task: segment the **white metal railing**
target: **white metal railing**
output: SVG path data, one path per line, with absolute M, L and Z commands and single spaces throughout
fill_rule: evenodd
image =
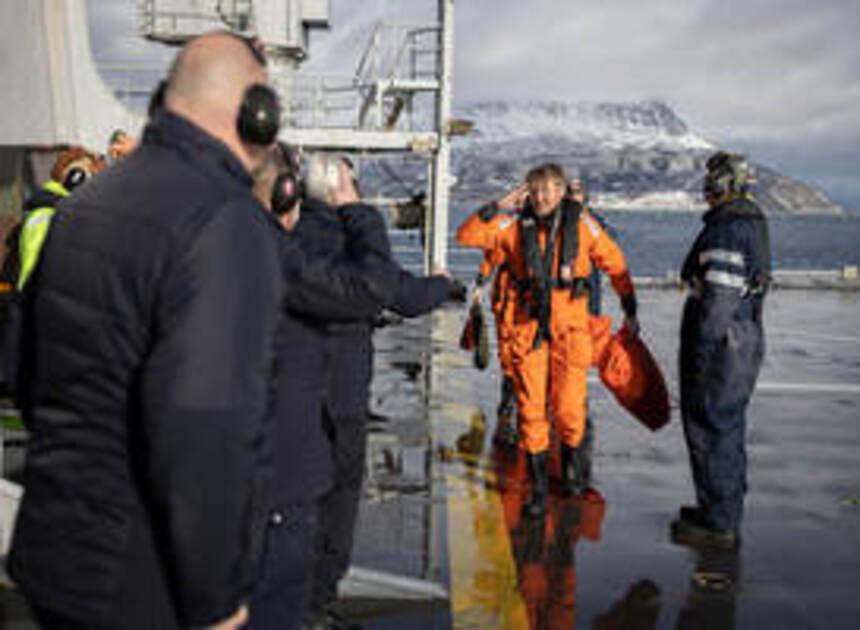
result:
M 430 94 L 437 89 L 440 58 L 438 25 L 433 26 L 379 22 L 374 28 L 353 75 L 319 75 L 288 71 L 289 75 L 281 87 L 285 96 L 284 121 L 287 126 L 299 129 L 390 130 L 396 127 L 409 131 L 433 131 L 432 98 L 422 99 L 421 94 Z M 212 5 L 215 10 L 186 11 L 170 10 L 164 0 L 138 0 L 141 30 L 148 37 L 180 39 L 189 21 L 224 26 L 237 30 L 253 29 L 254 12 L 251 0 L 222 0 Z M 99 64 L 99 69 L 120 100 L 134 110 L 143 111 L 152 89 L 163 72 L 163 68 L 114 64 Z M 421 115 L 415 119 L 416 108 Z
M 367 46 L 358 63 L 355 74 L 360 83 L 372 83 L 380 79 L 405 78 L 415 79 L 435 77 L 438 64 L 438 26 L 423 26 L 380 22 L 375 27 Z
M 206 24 L 212 27 L 219 26 L 242 32 L 248 31 L 253 25 L 253 4 L 251 0 L 219 0 L 215 3 L 212 11 L 184 11 L 159 7 L 159 0 L 138 0 L 139 23 L 144 36 L 170 40 L 174 39 L 178 41 L 188 34 L 189 28 L 181 28 L 190 22 L 196 25 Z M 196 28 L 189 31 L 194 33 Z
M 438 88 L 437 78 L 439 65 L 438 26 L 419 26 L 380 22 L 375 27 L 352 77 L 298 74 L 292 87 L 289 123 L 296 127 L 331 128 L 365 128 L 388 129 L 396 122 L 401 111 L 405 112 L 404 126 L 411 131 L 415 126 L 413 115 L 413 97 L 420 92 L 431 92 Z M 383 114 L 386 107 L 389 112 L 389 119 Z M 375 118 L 368 115 L 370 111 L 376 112 Z M 429 124 L 431 116 L 425 116 Z
M 356 126 L 358 106 L 358 93 L 354 76 L 329 74 L 297 74 L 293 77 L 289 99 L 290 103 L 287 124 L 297 128 L 352 128 Z

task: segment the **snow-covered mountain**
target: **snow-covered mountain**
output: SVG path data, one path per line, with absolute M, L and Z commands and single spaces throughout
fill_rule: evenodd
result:
M 452 171 L 458 180 L 452 192 L 461 197 L 478 199 L 498 196 L 522 180 L 529 168 L 543 162 L 552 161 L 561 164 L 569 174 L 585 180 L 597 205 L 606 208 L 676 209 L 702 209 L 701 185 L 706 159 L 719 147 L 693 131 L 667 104 L 657 101 L 626 103 L 601 102 L 569 103 L 554 101 L 509 102 L 492 101 L 465 104 L 455 107 L 454 116 L 474 122 L 473 133 L 453 140 Z M 754 191 L 761 206 L 768 212 L 842 213 L 843 209 L 832 202 L 820 191 L 753 162 L 758 178 Z M 408 180 L 421 179 L 420 169 L 405 172 L 397 168 Z
M 513 103 L 495 101 L 468 104 L 456 109 L 455 115 L 475 122 L 473 133 L 454 142 L 453 169 L 458 181 L 455 192 L 471 195 L 485 191 L 493 195 L 521 180 L 528 168 L 544 161 L 557 161 L 571 174 L 586 180 L 596 202 L 604 207 L 695 209 L 703 207 L 700 191 L 705 160 L 719 147 L 693 131 L 667 104 L 657 101 L 630 103 L 568 103 L 549 101 Z M 759 180 L 754 190 L 760 204 L 769 212 L 816 212 L 837 213 L 843 211 L 819 190 L 780 174 L 766 166 L 753 163 Z
M 636 103 L 569 103 L 554 101 L 534 101 L 521 104 L 496 101 L 469 104 L 457 109 L 457 115 L 476 122 L 475 132 L 468 137 L 471 144 L 497 143 L 544 136 L 558 136 L 582 143 L 597 144 L 606 149 L 642 148 L 676 150 L 714 150 L 714 145 L 689 130 L 687 126 L 666 104 L 655 101 Z

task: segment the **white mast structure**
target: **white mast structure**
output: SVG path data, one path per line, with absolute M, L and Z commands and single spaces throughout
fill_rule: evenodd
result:
M 401 153 L 426 161 L 430 205 L 424 217 L 425 247 L 424 270 L 446 266 L 450 177 L 450 128 L 453 60 L 453 0 L 437 0 L 437 23 L 427 26 L 408 26 L 386 23 L 378 23 L 353 75 L 313 77 L 296 73 L 307 54 L 309 30 L 329 27 L 329 0 L 141 0 L 141 33 L 149 39 L 177 45 L 200 33 L 218 27 L 257 37 L 268 51 L 272 82 L 283 98 L 285 120 L 280 139 L 299 148 L 362 153 Z M 434 110 L 431 124 L 418 129 L 412 116 L 416 102 Z

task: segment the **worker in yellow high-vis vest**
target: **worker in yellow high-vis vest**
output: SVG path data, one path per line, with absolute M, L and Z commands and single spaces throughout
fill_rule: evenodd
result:
M 35 268 L 58 202 L 91 177 L 104 169 L 103 159 L 81 147 L 74 147 L 60 154 L 51 171 L 51 178 L 28 200 L 27 211 L 22 221 L 18 239 L 19 269 L 16 284 L 18 291 L 22 290 Z

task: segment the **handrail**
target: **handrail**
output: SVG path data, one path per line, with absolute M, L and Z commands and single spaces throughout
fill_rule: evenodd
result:
M 377 79 L 396 77 L 407 53 L 413 54 L 417 49 L 419 38 L 429 35 L 436 35 L 440 30 L 440 26 L 427 26 L 400 24 L 381 21 L 375 24 L 368 45 L 365 49 L 357 65 L 355 75 L 357 82 L 362 83 L 369 83 Z M 384 47 L 394 50 L 393 58 L 386 69 L 381 66 L 382 61 L 381 57 Z M 438 54 L 438 47 L 420 49 L 422 54 Z M 412 76 L 412 72 L 406 71 L 407 76 Z
M 403 112 L 397 125 L 412 130 L 412 95 L 432 87 L 412 88 L 402 81 L 424 81 L 436 77 L 439 61 L 439 42 L 435 37 L 442 28 L 438 25 L 406 24 L 380 21 L 373 25 L 368 43 L 363 51 L 353 74 L 333 74 L 311 75 L 299 72 L 293 75 L 288 84 L 290 106 L 285 109 L 285 119 L 297 127 L 345 128 L 350 126 L 382 129 L 394 124 L 395 119 L 384 113 L 389 111 L 395 98 L 399 103 L 398 113 Z M 141 22 L 147 34 L 170 33 L 171 28 L 181 28 L 184 19 L 204 19 L 216 23 L 228 23 L 233 14 L 245 12 L 245 19 L 254 19 L 247 11 L 248 0 L 220 0 L 218 16 L 187 10 L 161 10 L 158 0 L 138 0 L 138 6 L 145 16 Z M 139 98 L 148 93 L 147 89 L 137 89 L 138 84 L 151 84 L 150 75 L 163 72 L 163 68 L 147 64 L 99 64 L 102 71 L 109 75 L 137 75 L 127 82 L 113 81 L 115 91 L 138 108 L 144 103 Z

